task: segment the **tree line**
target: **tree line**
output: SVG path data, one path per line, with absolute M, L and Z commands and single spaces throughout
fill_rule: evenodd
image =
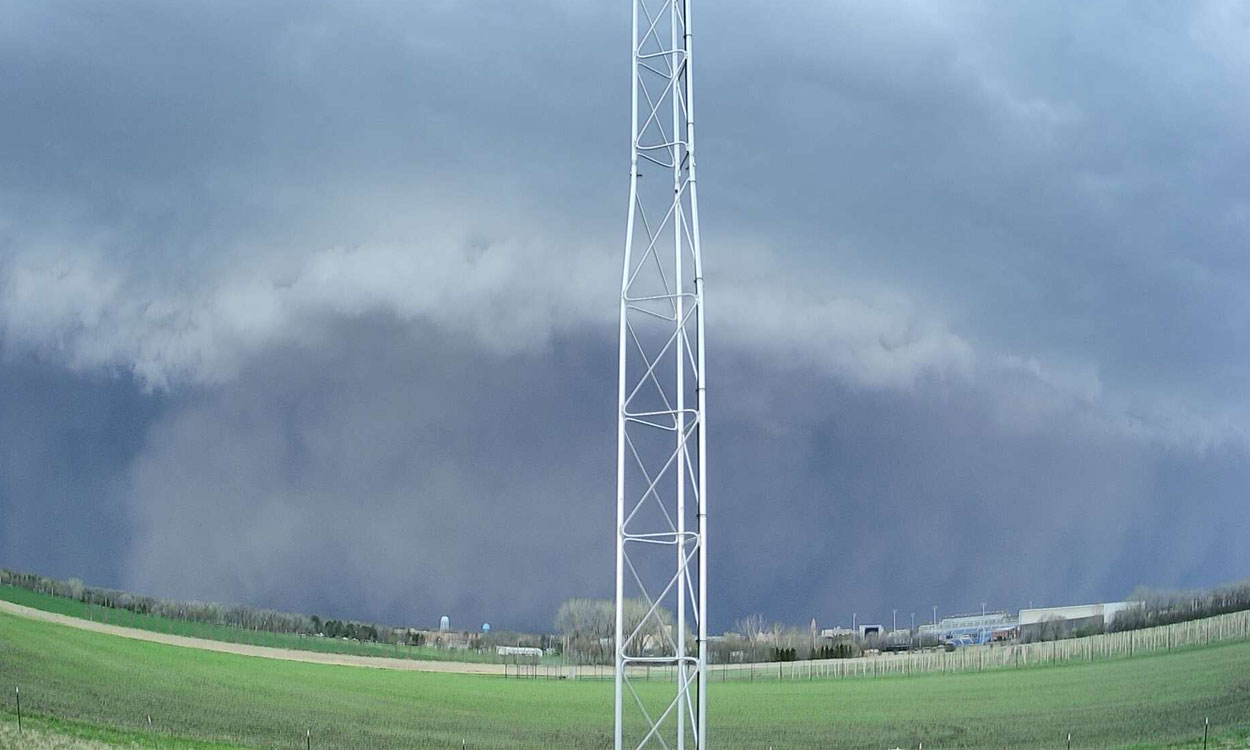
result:
M 1138 587 L 1125 599 L 1131 606 L 1116 613 L 1109 623 L 1087 622 L 1074 627 L 1071 622 L 1056 616 L 1042 621 L 1021 636 L 1024 641 L 1048 641 L 1135 630 L 1196 620 L 1239 611 L 1250 610 L 1250 578 L 1240 582 L 1206 590 L 1155 590 L 1145 587 Z
M 269 632 L 339 638 L 420 646 L 425 642 L 421 631 L 350 620 L 337 620 L 235 604 L 170 599 L 87 585 L 77 578 L 62 580 L 0 568 L 0 584 L 104 607 L 177 620 Z M 709 659 L 714 663 L 778 660 L 849 658 L 861 655 L 864 650 L 890 646 L 882 636 L 842 638 L 830 643 L 812 630 L 767 621 L 761 613 L 738 619 L 733 630 L 708 643 Z M 565 601 L 556 613 L 555 628 L 559 636 L 502 631 L 473 637 L 472 648 L 492 648 L 496 645 L 533 646 L 564 653 L 573 663 L 612 664 L 615 645 L 615 606 L 611 600 L 578 598 Z M 1231 585 L 1196 591 L 1160 591 L 1139 587 L 1127 599 L 1136 605 L 1120 612 L 1105 628 L 1108 633 L 1170 624 L 1250 609 L 1250 578 Z M 671 653 L 675 638 L 673 614 L 663 607 L 652 607 L 642 600 L 629 600 L 625 608 L 625 634 L 638 631 L 627 652 L 631 655 Z M 1044 629 L 1036 638 L 1045 640 L 1104 632 L 1102 627 L 1089 626 L 1066 632 L 1056 622 L 1052 633 Z M 698 644 L 688 625 L 686 639 L 688 654 L 694 654 Z M 936 645 L 935 641 L 915 645 Z
M 87 604 L 176 620 L 275 633 L 350 639 L 363 642 L 376 642 L 420 647 L 428 644 L 426 635 L 421 630 L 405 627 L 393 627 L 357 620 L 324 619 L 319 616 L 285 612 L 242 605 L 227 605 L 211 602 L 169 599 L 86 585 L 77 578 L 63 580 L 0 568 L 0 583 L 34 592 L 77 601 Z M 558 646 L 558 639 L 549 634 L 532 634 L 500 629 L 487 634 L 473 634 L 467 642 L 470 649 L 492 651 L 498 645 L 538 647 L 548 649 Z
M 1107 628 L 1109 632 L 1124 631 L 1177 623 L 1250 609 L 1250 578 L 1236 583 L 1207 590 L 1177 591 L 1155 590 L 1140 586 L 1127 598 L 1138 605 L 1118 613 Z
M 556 612 L 555 627 L 562 637 L 560 646 L 566 659 L 574 663 L 589 664 L 613 664 L 615 651 L 615 604 L 613 600 L 584 598 L 574 598 L 565 601 Z M 674 618 L 670 611 L 662 607 L 652 607 L 642 599 L 628 599 L 624 608 L 624 638 L 636 633 L 625 650 L 627 654 L 633 656 L 653 655 L 657 653 L 672 653 L 675 647 Z M 698 649 L 693 631 L 687 626 L 686 633 L 687 652 L 692 655 Z
M 767 620 L 763 614 L 757 613 L 740 618 L 735 622 L 734 629 L 709 644 L 709 657 L 713 663 L 722 663 L 854 658 L 860 656 L 868 649 L 881 649 L 886 645 L 884 636 L 870 635 L 864 638 L 845 636 L 832 640 L 822 636 L 811 627 L 804 628 Z M 923 645 L 917 636 L 917 645 Z
M 86 604 L 175 620 L 284 634 L 319 635 L 336 638 L 343 637 L 365 641 L 397 642 L 400 633 L 406 634 L 407 630 L 356 621 L 323 620 L 317 616 L 285 612 L 236 604 L 227 605 L 211 602 L 169 599 L 86 585 L 78 579 L 59 580 L 35 574 L 18 572 L 0 568 L 0 583 L 34 592 L 78 601 Z

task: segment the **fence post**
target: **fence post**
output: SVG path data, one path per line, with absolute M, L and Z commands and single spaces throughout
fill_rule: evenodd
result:
M 1208 741 L 1209 725 L 1209 716 L 1204 719 L 1204 729 L 1203 746 L 1204 750 L 1206 750 Z
M 21 710 L 20 697 L 20 687 L 15 686 L 15 692 L 17 707 L 17 719 L 19 734 L 23 733 L 22 732 Z

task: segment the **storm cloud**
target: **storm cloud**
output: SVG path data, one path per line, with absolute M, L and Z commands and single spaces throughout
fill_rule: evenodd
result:
M 616 302 L 627 177 L 628 3 L 377 3 L 358 4 L 9 4 L 0 48 L 0 564 L 180 597 L 223 599 L 341 616 L 545 627 L 562 598 L 610 593 Z M 1247 576 L 1250 331 L 1250 152 L 1249 15 L 1239 3 L 976 4 L 832 3 L 770 8 L 735 2 L 699 6 L 700 188 L 708 284 L 713 629 L 753 610 L 793 622 L 918 612 L 1120 597 L 1135 585 L 1202 586 Z

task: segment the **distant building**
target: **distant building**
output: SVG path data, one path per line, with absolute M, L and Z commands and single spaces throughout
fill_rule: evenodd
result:
M 1010 640 L 1017 637 L 1020 621 L 1004 611 L 989 611 L 991 612 L 956 615 L 944 618 L 937 625 L 929 624 L 920 626 L 919 630 L 922 635 L 931 635 L 943 640 L 959 640 L 964 642 L 981 643 Z
M 844 638 L 848 638 L 854 635 L 855 631 L 848 628 L 844 628 L 836 625 L 835 627 L 822 629 L 819 634 L 821 638 L 833 640 Z
M 417 643 L 438 648 L 459 649 L 468 649 L 472 644 L 472 639 L 477 637 L 476 634 L 438 630 L 425 630 L 409 628 L 405 631 L 410 643 Z
M 440 632 L 448 632 L 450 629 L 450 621 L 449 616 L 445 615 L 440 618 L 440 623 L 439 628 Z
M 543 656 L 543 649 L 534 647 L 504 646 L 497 646 L 497 654 L 501 656 L 516 656 L 539 657 Z
M 1137 605 L 1131 602 L 1106 603 L 1040 608 L 1021 609 L 1019 618 L 1020 638 L 1025 641 L 1053 638 L 1065 637 L 1074 631 L 1086 628 L 1104 630 L 1113 623 L 1117 615 L 1125 610 Z
M 898 652 L 911 650 L 914 644 L 912 634 L 910 630 L 905 628 L 901 628 L 884 633 L 883 637 L 879 637 L 878 642 L 881 649 L 886 652 Z

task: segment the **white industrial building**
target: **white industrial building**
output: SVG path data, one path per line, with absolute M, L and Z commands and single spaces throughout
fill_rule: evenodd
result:
M 1020 613 L 1020 636 L 1023 641 L 1034 640 L 1043 635 L 1044 629 L 1048 626 L 1054 626 L 1056 633 L 1046 635 L 1053 637 L 1063 636 L 1085 627 L 1093 627 L 1102 630 L 1111 625 L 1120 613 L 1139 604 L 1132 602 L 1105 603 L 1022 609 Z
M 936 624 L 928 624 L 920 626 L 919 630 L 922 635 L 931 635 L 943 640 L 963 638 L 965 642 L 982 643 L 1015 639 L 1019 622 L 1006 611 L 990 611 L 981 613 L 955 615 L 944 618 Z

